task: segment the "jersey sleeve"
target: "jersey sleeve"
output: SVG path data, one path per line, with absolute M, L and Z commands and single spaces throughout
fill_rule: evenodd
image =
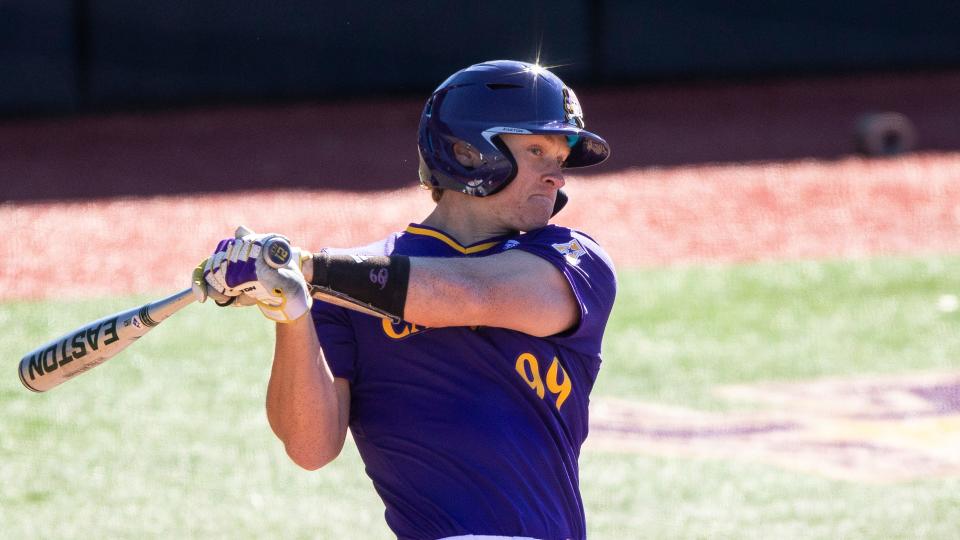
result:
M 315 301 L 311 310 L 311 314 L 316 332 L 327 363 L 335 377 L 344 378 L 353 384 L 356 374 L 357 346 L 355 333 L 351 324 L 349 312 L 344 308 L 319 301 Z
M 545 259 L 561 271 L 569 283 L 580 307 L 580 320 L 576 327 L 550 338 L 559 344 L 584 354 L 598 355 L 604 330 L 614 303 L 616 292 L 616 282 L 615 271 L 611 260 L 604 250 L 590 237 L 580 232 L 563 227 L 551 225 L 520 236 L 512 249 L 519 249 Z

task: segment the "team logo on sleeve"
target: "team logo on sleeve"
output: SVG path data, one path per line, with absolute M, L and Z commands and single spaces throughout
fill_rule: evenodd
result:
M 586 250 L 583 246 L 580 241 L 574 238 L 567 242 L 552 244 L 552 247 L 562 254 L 563 254 L 568 263 L 574 265 L 578 264 L 580 257 L 586 253 Z
M 519 245 L 519 241 L 515 240 L 512 239 L 505 242 L 502 247 L 502 251 L 505 251 L 513 248 Z

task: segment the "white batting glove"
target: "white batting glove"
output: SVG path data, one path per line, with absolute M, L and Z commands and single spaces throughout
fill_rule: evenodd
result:
M 310 310 L 313 299 L 310 294 L 310 288 L 303 275 L 301 267 L 301 249 L 292 246 L 287 250 L 275 244 L 272 247 L 268 240 L 260 257 L 256 259 L 257 284 L 252 291 L 246 291 L 245 294 L 255 298 L 263 314 L 268 318 L 277 322 L 289 322 L 300 318 Z M 286 254 L 277 254 L 277 250 L 290 251 Z
M 199 303 L 204 303 L 208 298 L 213 300 L 216 305 L 222 307 L 243 307 L 256 305 L 256 301 L 246 295 L 232 296 L 228 296 L 218 291 L 205 281 L 204 274 L 205 269 L 209 268 L 208 262 L 210 258 L 202 260 L 194 269 L 191 278 L 191 288 L 194 295 Z
M 223 240 L 206 264 L 202 273 L 206 284 L 221 296 L 237 298 L 238 303 L 250 298 L 258 305 L 265 316 L 277 322 L 289 322 L 302 316 L 312 307 L 312 299 L 309 294 L 309 287 L 302 274 L 300 263 L 300 250 L 291 246 L 286 238 L 276 234 L 255 234 L 240 226 L 237 233 L 238 238 Z
M 208 285 L 217 292 L 228 297 L 236 297 L 241 295 L 251 287 L 255 286 L 257 280 L 255 262 L 260 255 L 264 240 L 277 235 L 259 235 L 249 234 L 242 237 L 226 239 L 221 241 L 205 265 L 203 275 Z

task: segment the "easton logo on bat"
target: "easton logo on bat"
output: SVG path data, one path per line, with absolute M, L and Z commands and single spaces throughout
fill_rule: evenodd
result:
M 86 324 L 46 343 L 23 356 L 18 364 L 18 373 L 22 384 L 29 390 L 36 392 L 44 392 L 110 359 L 172 314 L 196 300 L 192 288 L 188 288 L 155 302 L 108 316 Z
M 119 340 L 119 336 L 117 332 L 118 316 L 84 328 L 58 342 L 52 344 L 44 349 L 36 351 L 33 355 L 28 355 L 21 361 L 29 363 L 28 373 L 31 381 L 37 377 L 52 372 L 73 361 L 80 359 L 97 350 L 102 346 L 106 346 Z

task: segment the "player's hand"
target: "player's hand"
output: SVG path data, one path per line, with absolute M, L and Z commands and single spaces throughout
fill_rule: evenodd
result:
M 242 234 L 242 230 L 238 228 L 237 237 L 224 239 L 219 242 L 212 255 L 207 259 L 202 271 L 202 275 L 209 288 L 226 297 L 238 297 L 248 290 L 255 286 L 257 280 L 255 263 L 261 252 L 263 243 L 269 235 Z
M 276 234 L 254 234 L 241 227 L 237 230 L 240 237 L 221 241 L 214 254 L 208 261 L 203 270 L 204 281 L 216 292 L 227 297 L 236 297 L 238 302 L 245 298 L 253 299 L 266 317 L 277 322 L 288 322 L 299 318 L 309 311 L 312 304 L 308 285 L 301 271 L 301 249 L 290 246 L 288 239 Z
M 263 314 L 268 318 L 277 322 L 288 322 L 298 319 L 310 311 L 313 299 L 310 294 L 310 287 L 302 273 L 300 249 L 290 245 L 290 253 L 284 264 L 276 265 L 277 259 L 267 252 L 271 247 L 267 244 L 262 255 L 256 259 L 257 288 L 245 293 L 254 297 Z
M 238 296 L 228 296 L 218 291 L 206 282 L 204 275 L 205 269 L 208 268 L 209 257 L 200 262 L 194 269 L 191 276 L 191 288 L 195 297 L 199 303 L 204 303 L 208 298 L 213 300 L 217 306 L 243 307 L 256 305 L 256 301 L 248 296 L 242 294 Z

